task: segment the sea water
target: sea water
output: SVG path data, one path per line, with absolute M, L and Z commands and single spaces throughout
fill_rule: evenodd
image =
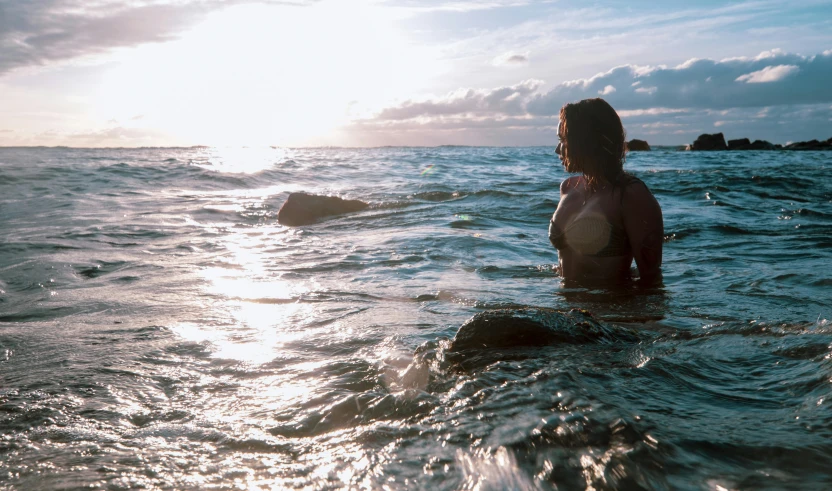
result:
M 556 273 L 557 254 L 547 239 L 547 223 L 559 200 L 558 183 L 566 177 L 552 148 L 218 148 L 170 149 L 5 148 L 0 150 L 0 484 L 2 489 L 339 489 L 829 489 L 832 475 L 832 152 L 682 152 L 666 149 L 630 154 L 624 167 L 647 183 L 664 210 L 664 285 L 650 289 L 590 289 L 564 285 Z M 637 343 L 569 343 L 484 355 L 460 367 L 444 359 L 444 348 L 462 323 L 480 311 L 528 306 L 586 310 L 610 329 L 635 330 Z M 299 191 L 365 200 L 371 208 L 302 227 L 281 227 L 275 215 L 289 193 Z

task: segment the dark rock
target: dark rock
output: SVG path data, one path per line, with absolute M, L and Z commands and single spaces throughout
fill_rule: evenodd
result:
M 614 328 L 597 323 L 588 312 L 576 309 L 564 312 L 553 309 L 537 308 L 521 308 L 490 311 L 479 313 L 462 325 L 451 342 L 450 351 L 455 352 L 475 349 L 508 348 L 527 346 L 542 346 L 565 343 L 572 344 L 624 341 L 637 342 L 639 339 L 633 331 L 618 327 Z
M 731 150 L 745 149 L 745 147 L 748 147 L 752 144 L 748 138 L 743 138 L 741 139 L 730 140 L 726 143 L 728 144 L 728 149 Z
M 774 150 L 778 148 L 775 145 L 767 141 L 761 140 L 756 140 L 752 143 L 746 138 L 743 139 L 731 140 L 728 143 L 729 150 Z
M 626 143 L 628 151 L 650 151 L 651 149 L 647 141 L 637 139 L 633 139 Z
M 279 211 L 277 217 L 279 223 L 289 226 L 298 226 L 311 224 L 324 217 L 365 210 L 369 205 L 361 200 L 347 200 L 337 197 L 313 195 L 304 193 L 291 193 Z
M 729 149 L 725 141 L 723 133 L 719 133 L 715 134 L 701 134 L 692 145 L 690 150 L 699 151 L 727 150 Z
M 814 139 L 809 141 L 800 142 L 796 142 L 789 144 L 784 147 L 785 150 L 832 150 L 832 137 L 828 140 L 822 142 Z
M 747 150 L 776 150 L 777 146 L 767 141 L 761 140 L 756 140 L 748 146 Z
M 817 140 L 813 140 L 801 142 L 794 142 L 785 146 L 785 149 L 790 150 L 809 150 L 817 147 L 821 143 Z

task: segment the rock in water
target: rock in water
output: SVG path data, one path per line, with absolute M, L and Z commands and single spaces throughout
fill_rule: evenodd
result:
M 278 212 L 277 219 L 280 224 L 290 226 L 296 226 L 312 224 L 324 217 L 365 210 L 369 205 L 361 200 L 347 200 L 337 197 L 313 195 L 304 193 L 291 193 Z
M 812 140 L 808 141 L 798 142 L 792 143 L 784 147 L 785 150 L 832 150 L 832 138 L 828 139 L 830 140 L 824 141 Z
M 690 150 L 699 151 L 724 150 L 728 150 L 728 147 L 725 141 L 723 133 L 719 133 L 715 134 L 701 134 L 692 145 Z
M 647 141 L 637 139 L 633 139 L 626 143 L 628 151 L 650 151 L 651 149 Z
M 511 348 L 526 346 L 542 346 L 561 343 L 579 344 L 592 342 L 639 341 L 634 332 L 621 328 L 612 328 L 598 323 L 588 312 L 576 309 L 564 312 L 553 309 L 539 308 L 522 308 L 490 311 L 479 313 L 462 325 L 451 342 L 450 351 L 455 352 L 474 349 Z
M 747 148 L 750 150 L 775 150 L 779 147 L 767 141 L 761 140 L 756 140 Z
M 767 141 L 761 140 L 756 140 L 752 143 L 748 138 L 741 138 L 743 139 L 731 140 L 728 141 L 728 150 L 776 150 L 777 146 Z
M 751 145 L 751 141 L 747 138 L 742 138 L 740 139 L 730 140 L 727 142 L 729 150 L 740 150 L 745 149 Z

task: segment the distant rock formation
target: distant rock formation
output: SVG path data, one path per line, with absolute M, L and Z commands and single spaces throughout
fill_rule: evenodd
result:
M 637 139 L 633 139 L 626 143 L 628 151 L 650 151 L 651 149 L 647 141 Z
M 296 226 L 312 224 L 324 217 L 365 210 L 369 205 L 361 200 L 347 200 L 337 197 L 314 195 L 303 193 L 291 193 L 278 212 L 277 219 L 280 224 L 290 226 Z
M 778 144 L 774 144 L 764 140 L 756 140 L 752 142 L 747 138 L 731 140 L 726 144 L 722 133 L 715 134 L 706 134 L 700 135 L 694 143 L 685 147 L 685 150 L 782 150 L 832 150 L 832 138 L 825 141 L 814 140 L 791 143 L 785 146 Z
M 786 150 L 832 150 L 832 138 L 825 141 L 812 140 L 808 141 L 791 143 L 782 148 Z
M 741 138 L 743 139 L 729 140 L 728 143 L 728 150 L 775 150 L 779 148 L 783 148 L 763 140 L 756 140 L 752 143 L 748 138 Z
M 701 134 L 692 145 L 690 149 L 694 151 L 704 151 L 725 150 L 729 150 L 722 132 L 715 134 Z
M 782 149 L 782 145 L 777 144 L 773 144 L 767 141 L 761 140 L 756 140 L 745 150 L 775 150 Z
M 522 308 L 481 312 L 463 324 L 451 342 L 450 351 L 455 352 L 496 348 L 513 348 L 527 346 L 543 346 L 558 343 L 579 343 L 625 341 L 638 341 L 638 337 L 632 331 L 603 325 L 596 321 L 588 312 L 576 309 L 566 312 L 545 308 Z
M 727 144 L 729 150 L 736 150 L 743 149 L 751 145 L 751 141 L 747 138 L 741 138 L 743 139 L 728 140 Z

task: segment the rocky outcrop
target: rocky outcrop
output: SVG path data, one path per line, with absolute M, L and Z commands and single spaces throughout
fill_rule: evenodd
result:
M 650 151 L 651 149 L 647 141 L 637 139 L 633 139 L 626 143 L 628 151 Z
M 808 141 L 791 143 L 782 148 L 786 150 L 832 150 L 832 138 L 825 141 L 812 140 Z
M 785 146 L 778 144 L 774 144 L 764 140 L 756 140 L 752 142 L 747 138 L 730 140 L 725 144 L 723 133 L 716 134 L 706 134 L 700 135 L 694 143 L 685 147 L 685 150 L 797 150 L 832 150 L 832 138 L 825 141 L 814 140 L 791 143 Z
M 782 147 L 763 140 L 756 140 L 752 143 L 748 138 L 741 138 L 743 139 L 731 140 L 728 141 L 728 150 L 775 150 Z
M 744 149 L 749 150 L 775 150 L 783 148 L 781 145 L 776 145 L 764 140 L 756 140 L 747 148 Z
M 312 224 L 325 217 L 359 211 L 366 209 L 369 205 L 361 200 L 347 200 L 337 197 L 314 195 L 303 193 L 291 193 L 278 212 L 277 219 L 280 224 L 290 226 L 296 226 Z
M 588 312 L 576 309 L 567 312 L 543 308 L 522 308 L 490 311 L 479 313 L 462 325 L 450 345 L 450 352 L 499 348 L 514 348 L 528 346 L 544 346 L 553 344 L 626 341 L 637 342 L 639 339 L 634 332 L 623 328 L 601 325 Z
M 696 151 L 704 151 L 729 150 L 722 132 L 715 134 L 701 134 L 691 146 L 691 150 Z
M 729 140 L 727 143 L 729 150 L 735 150 L 744 149 L 751 145 L 751 141 L 747 138 L 743 138 L 741 139 Z

